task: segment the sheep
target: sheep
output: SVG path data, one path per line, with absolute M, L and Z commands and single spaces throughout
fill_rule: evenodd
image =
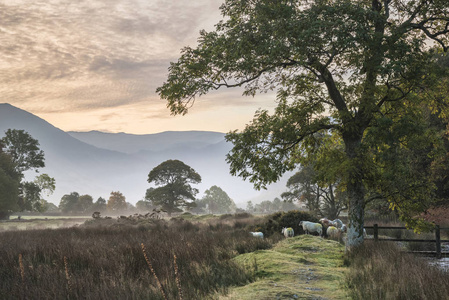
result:
M 332 221 L 334 227 L 335 226 L 336 228 L 340 228 L 344 225 L 343 223 L 340 219 L 336 219 Z
M 327 229 L 326 233 L 328 237 L 329 237 L 333 238 L 338 237 L 340 231 L 337 227 L 333 226 L 329 226 Z
M 263 239 L 264 237 L 263 233 L 261 232 L 250 232 L 250 233 L 253 237 L 257 237 Z
M 307 221 L 300 221 L 299 224 L 302 227 L 306 234 L 312 233 L 316 233 L 315 232 L 319 234 L 319 236 L 322 236 L 323 233 L 322 226 L 320 223 L 315 223 Z
M 293 228 L 289 227 L 289 228 L 284 227 L 281 232 L 282 232 L 282 233 L 286 238 L 291 237 L 295 236 L 294 235 L 294 231 Z
M 323 226 L 327 228 L 329 226 L 334 226 L 334 225 L 333 221 L 328 220 L 330 219 L 325 218 L 321 218 L 319 221 L 319 224 L 320 222 Z

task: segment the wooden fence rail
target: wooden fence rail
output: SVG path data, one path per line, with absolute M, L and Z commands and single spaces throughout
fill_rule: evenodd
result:
M 443 230 L 449 230 L 449 228 L 441 228 L 437 224 L 434 231 L 435 233 L 435 240 L 421 239 L 393 239 L 379 238 L 379 229 L 390 229 L 409 230 L 408 228 L 404 227 L 380 226 L 379 227 L 377 223 L 372 226 L 365 226 L 364 229 L 373 229 L 373 238 L 377 243 L 377 241 L 412 242 L 420 242 L 435 243 L 436 247 L 436 252 L 428 251 L 414 251 L 414 253 L 425 254 L 431 254 L 436 256 L 437 259 L 442 258 L 443 255 L 449 255 L 449 252 L 442 252 L 441 243 L 449 243 L 449 240 L 441 240 L 440 231 Z

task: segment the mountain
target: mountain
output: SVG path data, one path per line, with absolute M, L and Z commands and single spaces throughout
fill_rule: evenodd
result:
M 119 191 L 124 194 L 128 202 L 134 204 L 144 197 L 146 189 L 150 187 L 147 178 L 149 172 L 159 164 L 168 159 L 179 159 L 193 168 L 202 176 L 202 183 L 196 186 L 200 191 L 200 198 L 204 191 L 214 185 L 220 186 L 241 207 L 245 207 L 247 201 L 258 202 L 262 200 L 271 200 L 285 190 L 285 180 L 269 187 L 268 191 L 255 191 L 250 183 L 229 174 L 229 167 L 225 160 L 226 155 L 233 146 L 224 140 L 224 133 L 202 131 L 166 132 L 156 134 L 140 135 L 121 133 L 107 133 L 95 131 L 87 132 L 65 132 L 55 127 L 37 116 L 8 104 L 0 104 L 0 138 L 7 129 L 23 129 L 40 142 L 40 148 L 44 151 L 46 168 L 40 169 L 40 173 L 47 173 L 56 180 L 56 191 L 46 199 L 57 205 L 64 194 L 68 194 L 75 191 L 82 195 L 89 194 L 96 200 L 100 196 L 107 199 L 112 191 Z M 28 172 L 26 176 L 29 181 L 35 177 L 35 172 Z
M 131 154 L 141 151 L 151 151 L 156 152 L 179 148 L 190 149 L 194 150 L 203 148 L 213 144 L 218 143 L 224 140 L 224 133 L 201 131 L 188 131 L 182 132 L 170 131 L 156 134 L 138 135 L 123 133 L 108 133 L 96 131 L 84 132 L 79 132 L 69 131 L 68 133 L 73 137 L 79 140 L 97 147 Z

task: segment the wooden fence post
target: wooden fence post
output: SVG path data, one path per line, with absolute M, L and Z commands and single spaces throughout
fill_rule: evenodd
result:
M 436 258 L 439 259 L 442 257 L 441 248 L 440 230 L 440 229 L 439 225 L 436 225 L 435 229 L 436 247 Z
M 373 229 L 373 233 L 374 239 L 377 243 L 378 239 L 378 224 L 374 224 Z

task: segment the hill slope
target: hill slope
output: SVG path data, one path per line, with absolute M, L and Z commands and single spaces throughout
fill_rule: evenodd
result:
M 285 186 L 285 181 L 271 186 L 267 191 L 255 191 L 251 184 L 229 174 L 229 167 L 225 161 L 225 157 L 232 145 L 225 142 L 223 133 L 197 131 L 183 132 L 167 132 L 149 135 L 134 135 L 122 133 L 115 134 L 98 132 L 90 132 L 86 133 L 74 132 L 67 133 L 55 127 L 44 120 L 32 114 L 8 104 L 0 104 L 0 138 L 8 128 L 21 129 L 26 131 L 39 141 L 41 148 L 45 153 L 46 167 L 39 172 L 47 173 L 56 180 L 56 192 L 46 199 L 58 205 L 62 196 L 75 191 L 81 194 L 90 194 L 95 200 L 100 196 L 107 199 L 111 191 L 121 191 L 130 203 L 134 204 L 144 197 L 146 189 L 151 186 L 146 182 L 149 171 L 162 162 L 168 159 L 179 159 L 194 168 L 202 177 L 202 183 L 196 187 L 200 190 L 200 198 L 202 193 L 213 185 L 221 186 L 239 206 L 244 207 L 249 200 L 256 202 L 263 200 L 271 200 L 282 192 Z M 27 174 L 27 179 L 32 179 L 36 174 Z

